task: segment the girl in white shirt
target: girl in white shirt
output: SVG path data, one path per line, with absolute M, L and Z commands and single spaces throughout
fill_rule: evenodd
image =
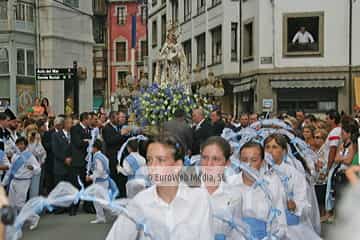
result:
M 229 143 L 221 137 L 215 136 L 216 137 L 211 137 L 206 140 L 201 147 L 201 155 L 202 185 L 206 188 L 210 195 L 211 202 L 211 206 L 213 210 L 213 227 L 215 234 L 215 240 L 228 239 L 234 239 L 241 240 L 250 233 L 249 232 L 245 223 L 241 221 L 241 198 L 242 186 L 230 185 L 224 182 L 224 171 L 226 166 L 230 164 L 229 160 L 231 153 L 231 148 Z
M 191 188 L 180 182 L 178 177 L 183 166 L 183 160 L 185 155 L 184 148 L 179 141 L 172 137 L 163 135 L 149 141 L 147 148 L 147 165 L 149 169 L 149 174 L 155 185 L 137 194 L 130 202 L 128 206 L 129 211 L 134 208 L 139 210 L 143 215 L 137 221 L 124 214 L 120 215 L 110 231 L 106 239 L 111 240 L 123 239 L 124 240 L 149 239 L 148 231 L 153 231 L 156 239 L 187 240 L 213 240 L 212 226 L 210 206 L 210 202 L 206 190 L 199 188 Z M 155 225 L 158 227 L 150 227 Z
M 285 191 L 283 195 L 283 201 L 286 208 L 286 216 L 288 227 L 287 233 L 289 239 L 313 239 L 311 240 L 321 239 L 315 232 L 309 222 L 307 211 L 311 206 L 306 192 L 307 183 L 304 175 L 284 160 L 287 156 L 287 140 L 283 135 L 277 134 L 272 134 L 267 137 L 264 142 L 266 152 L 272 155 L 277 169 L 281 172 L 281 176 L 277 175 L 282 179 L 282 184 Z M 277 170 L 275 174 L 280 174 Z M 284 176 L 288 179 L 283 178 Z

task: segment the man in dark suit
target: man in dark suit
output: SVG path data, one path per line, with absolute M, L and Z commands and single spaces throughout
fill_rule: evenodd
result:
M 119 189 L 120 193 L 119 192 L 120 197 L 126 197 L 126 189 L 125 184 L 126 186 L 127 177 L 117 172 L 117 166 L 118 162 L 117 158 L 117 154 L 121 147 L 125 142 L 128 138 L 129 130 L 128 128 L 123 127 L 126 122 L 126 115 L 124 112 L 120 112 L 112 111 L 109 116 L 110 122 L 103 128 L 102 133 L 103 139 L 105 143 L 105 153 L 109 160 L 110 174 L 111 178 L 115 181 Z
M 181 142 L 184 147 L 185 145 L 186 151 L 186 152 L 191 151 L 192 143 L 193 145 L 193 135 L 191 127 L 186 123 L 185 119 L 186 115 L 184 111 L 179 109 L 177 109 L 174 114 L 175 119 L 169 121 L 164 123 L 164 130 L 172 135 L 177 137 Z
M 53 168 L 51 172 L 53 173 L 54 185 L 55 186 L 62 181 L 70 181 L 69 176 L 69 166 L 71 166 L 71 143 L 70 132 L 72 125 L 72 118 L 65 118 L 67 119 L 59 118 L 57 121 L 58 130 L 51 130 L 51 145 L 53 161 Z M 54 214 L 61 214 L 66 212 L 66 208 L 56 208 Z
M 200 147 L 202 143 L 206 141 L 209 137 L 213 136 L 213 130 L 211 125 L 210 122 L 205 119 L 204 113 L 202 109 L 194 109 L 192 113 L 192 118 L 193 122 L 195 125 L 193 128 L 193 140 L 192 151 L 192 155 L 195 155 L 200 154 Z
M 8 120 L 8 116 L 5 113 L 1 112 L 0 115 L 0 150 L 5 151 L 5 142 L 4 142 L 8 135 L 6 129 Z
M 68 172 L 69 174 L 69 166 L 71 166 L 71 142 L 70 133 L 72 125 L 72 118 L 66 118 L 63 122 L 63 129 L 52 134 L 51 142 L 51 146 L 53 151 L 54 159 L 54 170 L 53 168 L 54 175 L 54 179 L 55 185 L 62 181 L 68 181 L 69 179 Z
M 70 169 L 70 174 L 69 172 L 71 183 L 76 187 L 80 188 L 77 180 L 77 176 L 80 176 L 81 181 L 85 184 L 86 166 L 86 162 L 85 158 L 87 154 L 87 148 L 90 142 L 91 138 L 89 127 L 90 117 L 87 112 L 80 113 L 80 122 L 71 128 L 70 132 L 71 138 L 71 157 L 72 157 Z M 70 211 L 70 215 L 76 215 L 78 205 L 74 205 Z M 89 205 L 84 203 L 84 210 L 87 212 L 92 212 L 91 206 L 90 208 Z
M 225 128 L 225 123 L 222 119 L 221 111 L 220 110 L 216 110 L 212 112 L 211 112 L 210 116 L 211 120 L 211 122 L 213 129 L 213 134 L 216 136 L 221 136 L 222 133 L 224 128 Z

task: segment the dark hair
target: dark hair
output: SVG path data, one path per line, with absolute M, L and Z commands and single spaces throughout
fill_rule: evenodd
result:
M 186 115 L 185 111 L 182 109 L 176 109 L 174 113 L 174 117 L 177 118 L 184 118 Z
M 3 113 L 5 112 L 0 112 L 0 120 L 5 121 L 3 120 L 7 120 L 8 117 L 7 114 Z
M 94 141 L 93 147 L 101 151 L 102 149 L 103 144 L 101 140 L 97 139 Z
M 315 116 L 313 114 L 309 114 L 305 116 L 305 119 L 309 119 L 311 122 L 315 122 L 317 120 Z
M 89 115 L 92 119 L 95 115 L 97 118 L 97 114 L 94 112 L 89 112 Z
M 36 126 L 37 124 L 38 129 L 45 125 L 46 121 L 47 120 L 42 119 L 40 119 L 36 121 Z
M 208 138 L 201 146 L 200 148 L 200 152 L 204 152 L 203 151 L 207 146 L 214 145 L 218 146 L 221 150 L 226 160 L 230 160 L 229 159 L 231 155 L 231 147 L 229 143 L 223 138 L 219 136 L 215 136 Z
M 79 117 L 80 122 L 81 122 L 89 118 L 89 113 L 87 112 L 82 112 L 80 115 L 80 119 Z
M 45 105 L 44 101 L 46 101 L 47 106 L 51 105 L 50 104 L 48 98 L 44 97 L 43 99 L 42 97 L 41 104 L 42 106 L 46 106 Z
M 109 119 L 111 119 L 117 116 L 118 112 L 116 111 L 111 111 L 109 114 Z
M 340 122 L 341 117 L 339 113 L 334 109 L 330 110 L 325 114 L 328 115 L 330 119 L 335 121 L 335 124 L 339 124 Z
M 156 136 L 151 137 L 148 141 L 146 147 L 146 151 L 148 151 L 149 144 L 158 143 L 162 145 L 166 146 L 172 149 L 173 151 L 173 156 L 176 162 L 178 160 L 184 161 L 183 160 L 185 156 L 185 149 L 183 145 L 179 139 L 177 137 L 173 136 L 170 135 L 166 133 L 163 133 Z
M 287 141 L 286 137 L 280 134 L 272 134 L 270 135 L 266 138 L 264 142 L 264 146 L 273 140 L 275 140 L 276 143 L 284 150 L 288 150 L 287 147 Z
M 222 118 L 222 114 L 221 110 L 217 109 L 216 109 L 211 112 L 215 112 L 216 115 L 220 118 Z
M 26 146 L 28 146 L 28 140 L 24 137 L 19 137 L 16 141 L 15 143 L 16 145 L 22 143 Z
M 352 142 L 353 143 L 357 143 L 357 139 L 359 136 L 359 127 L 356 121 L 353 119 L 349 117 L 344 117 L 341 122 L 341 127 L 345 132 L 350 133 L 350 138 Z
M 243 149 L 250 148 L 257 148 L 259 151 L 262 159 L 264 159 L 265 155 L 264 151 L 264 147 L 259 143 L 257 142 L 252 141 L 245 143 L 240 149 L 239 154 L 240 152 L 240 156 Z
M 138 140 L 134 139 L 134 140 L 129 141 L 127 145 L 128 149 L 129 147 L 131 151 L 135 152 L 139 151 L 138 150 L 139 145 Z

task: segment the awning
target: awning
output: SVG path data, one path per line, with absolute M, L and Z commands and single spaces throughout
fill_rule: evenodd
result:
M 340 88 L 345 86 L 345 77 L 281 77 L 277 78 L 272 78 L 270 79 L 270 83 L 272 88 Z
M 256 79 L 254 78 L 249 79 L 248 77 L 248 79 L 244 79 L 238 82 L 235 82 L 233 85 L 233 93 L 238 93 L 248 91 L 255 88 L 256 86 Z

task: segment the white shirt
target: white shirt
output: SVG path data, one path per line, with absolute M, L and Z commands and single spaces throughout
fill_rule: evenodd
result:
M 181 183 L 179 186 L 177 194 L 170 204 L 163 201 L 158 195 L 155 185 L 137 194 L 129 204 L 128 209 L 132 209 L 131 206 L 137 206 L 143 214 L 140 218 L 144 217 L 151 230 L 162 236 L 159 232 L 170 232 L 169 236 L 162 237 L 155 236 L 162 240 L 213 240 L 214 236 L 212 232 L 212 224 L 209 195 L 205 189 L 199 188 L 191 188 Z M 139 237 L 134 222 L 124 215 L 120 215 L 114 224 L 107 237 L 106 240 L 117 240 L 121 238 L 123 240 L 135 240 Z M 140 238 L 141 239 L 150 239 L 148 238 Z
M 32 142 L 34 143 L 29 143 L 27 149 L 34 155 L 37 160 L 41 165 L 45 163 L 45 161 L 47 154 L 45 149 L 41 143 L 42 142 Z
M 325 160 L 324 166 L 327 166 L 329 158 L 330 149 L 331 147 L 335 147 L 338 148 L 340 144 L 341 136 L 341 127 L 337 127 L 333 129 L 332 129 L 327 137 L 327 138 L 324 144 L 325 144 L 324 152 Z
M 310 205 L 306 195 L 307 191 L 306 192 L 307 183 L 304 175 L 292 166 L 284 162 L 281 163 L 281 164 L 277 166 L 282 173 L 286 175 L 289 179 L 288 186 L 289 184 L 289 190 L 293 192 L 294 194 L 294 199 L 293 199 L 296 204 L 296 206 L 295 215 L 300 216 L 302 216 L 306 208 L 310 207 Z M 284 201 L 286 202 L 287 201 L 286 196 L 284 196 Z
M 214 214 L 223 216 L 226 220 L 231 220 L 232 217 L 236 224 L 238 224 L 245 229 L 248 228 L 246 224 L 240 220 L 242 215 L 242 194 L 241 192 L 243 188 L 241 185 L 230 185 L 222 181 L 216 191 L 211 194 L 210 198 L 211 202 L 211 206 Z M 229 224 L 218 218 L 213 215 L 213 225 L 214 233 L 225 234 L 226 238 L 241 240 L 245 239 L 243 234 L 242 234 L 237 231 L 230 228 Z
M 248 217 L 252 217 L 256 218 L 260 220 L 267 221 L 271 205 L 262 189 L 259 187 L 248 186 L 244 184 L 243 179 L 242 172 L 239 173 L 228 178 L 228 182 L 233 185 L 243 185 L 242 198 L 242 212 L 243 216 Z M 269 183 L 268 186 L 269 191 L 272 197 L 272 205 L 282 213 L 277 217 L 273 224 L 272 228 L 278 230 L 277 236 L 281 239 L 287 234 L 287 225 L 285 213 L 285 206 L 283 200 L 284 194 L 284 190 L 281 183 L 280 179 L 274 174 L 270 175 L 262 173 L 262 177 Z
M 146 162 L 145 158 L 141 156 L 138 152 L 132 152 L 124 159 L 122 168 L 119 169 L 122 174 L 126 176 L 137 174 L 133 172 L 133 170 L 130 165 L 127 159 L 129 156 L 133 156 L 136 160 L 140 168 L 142 168 L 146 167 Z M 140 170 L 139 168 L 138 170 Z
M 315 42 L 313 36 L 307 31 L 306 30 L 303 34 L 301 31 L 298 31 L 294 37 L 292 41 L 292 43 L 296 43 L 298 40 L 298 43 L 302 44 L 313 43 Z
M 106 179 L 109 176 L 105 169 L 103 165 L 103 162 L 98 158 L 97 157 L 96 152 L 94 155 L 95 166 L 93 170 L 92 171 L 93 174 L 90 177 L 94 180 L 96 180 L 98 178 Z
M 205 120 L 204 118 L 203 120 L 202 120 L 197 124 L 196 125 L 195 130 L 196 130 L 200 129 L 201 125 Z
M 40 164 L 38 162 L 36 158 L 35 158 L 32 154 L 18 170 L 15 174 L 14 178 L 25 179 L 30 179 L 35 175 L 40 174 L 41 170 Z M 3 180 L 3 184 L 6 185 L 7 185 L 9 178 L 11 170 L 11 165 L 10 168 L 7 172 Z M 19 155 L 18 154 L 14 154 L 11 161 L 12 163 L 17 159 Z M 33 170 L 30 170 L 26 167 L 29 166 L 29 165 L 33 167 Z

